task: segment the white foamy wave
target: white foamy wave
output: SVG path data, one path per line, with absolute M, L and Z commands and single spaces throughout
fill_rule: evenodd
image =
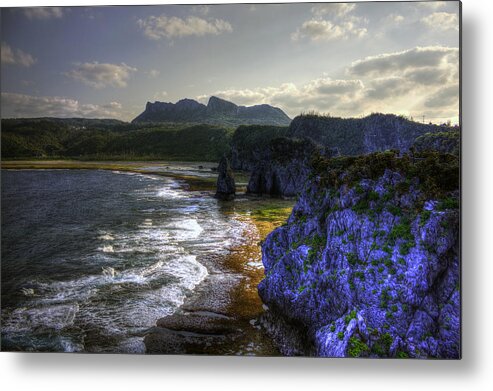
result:
M 179 199 L 186 198 L 186 194 L 183 193 L 183 191 L 173 189 L 169 187 L 164 187 L 166 188 L 162 188 L 157 192 L 157 196 L 160 197 L 168 199 Z
M 107 277 L 111 277 L 111 278 L 115 277 L 116 272 L 114 268 L 107 266 L 103 266 L 102 269 L 102 274 Z
M 21 288 L 21 293 L 25 296 L 34 296 L 35 294 L 34 289 L 32 288 Z
M 185 219 L 178 221 L 174 222 L 168 225 L 168 229 L 169 228 L 173 229 L 174 233 L 175 239 L 180 240 L 185 240 L 194 239 L 198 237 L 201 233 L 203 229 L 198 222 L 194 219 Z
M 99 236 L 98 235 L 98 239 L 107 241 L 111 241 L 115 239 L 112 235 L 108 234 L 103 234 Z
M 208 272 L 204 266 L 196 260 L 196 256 L 190 255 L 180 257 L 176 257 L 164 266 L 163 270 L 180 279 L 180 285 L 190 290 L 191 290 L 207 276 Z
M 98 250 L 103 252 L 106 253 L 114 253 L 114 249 L 112 245 L 106 245 L 101 248 L 98 248 Z
M 79 306 L 76 302 L 71 304 L 53 305 L 45 307 L 27 308 L 16 308 L 2 323 L 2 332 L 11 332 L 28 331 L 40 327 L 49 328 L 59 330 L 73 324 L 75 316 L 79 310 Z
M 142 224 L 144 226 L 152 226 L 153 224 L 153 220 L 149 218 L 146 219 L 145 218 Z

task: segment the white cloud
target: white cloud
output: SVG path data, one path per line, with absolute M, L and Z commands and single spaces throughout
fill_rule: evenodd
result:
M 351 12 L 356 8 L 356 4 L 348 3 L 330 3 L 328 4 L 322 4 L 316 5 L 312 7 L 311 12 L 316 16 L 331 15 L 339 17 L 346 15 Z
M 422 21 L 430 28 L 436 30 L 446 31 L 450 30 L 454 30 L 459 31 L 459 22 L 458 15 L 454 13 L 440 12 L 436 12 L 422 19 Z
M 349 14 L 355 9 L 356 5 L 347 3 L 335 3 L 331 4 L 324 4 L 316 5 L 311 8 L 312 18 L 304 22 L 295 32 L 291 34 L 292 41 L 299 41 L 305 38 L 315 42 L 330 41 L 341 39 L 358 38 L 365 36 L 368 30 L 362 25 L 367 22 L 365 19 Z
M 423 8 L 425 8 L 434 10 L 439 9 L 444 7 L 447 5 L 447 1 L 422 1 L 414 3 Z
M 14 117 L 77 117 L 108 118 L 116 118 L 121 117 L 121 104 L 117 102 L 111 102 L 105 105 L 83 104 L 76 100 L 62 97 L 36 96 L 15 93 L 1 92 L 2 117 Z
M 317 20 L 313 19 L 303 23 L 301 27 L 296 30 L 291 36 L 292 40 L 297 41 L 303 38 L 307 38 L 313 41 L 329 41 L 339 39 L 347 39 L 351 37 L 362 37 L 367 34 L 367 29 L 363 27 L 359 27 L 352 22 L 348 21 L 337 24 L 332 22 L 329 20 Z
M 23 9 L 24 15 L 31 20 L 36 19 L 41 20 L 45 20 L 58 18 L 62 18 L 64 13 L 62 8 L 58 7 L 29 7 Z
M 403 15 L 397 14 L 392 13 L 385 18 L 385 22 L 383 22 L 387 24 L 390 23 L 396 25 L 402 23 L 405 19 Z
M 160 71 L 155 69 L 152 69 L 148 72 L 147 73 L 150 78 L 155 78 L 159 76 L 160 75 Z
M 205 15 L 209 14 L 210 10 L 210 6 L 206 5 L 196 5 L 191 7 L 192 12 L 198 14 Z
M 90 86 L 99 89 L 109 86 L 116 87 L 127 87 L 127 82 L 133 72 L 137 72 L 137 69 L 129 66 L 124 63 L 118 64 L 102 63 L 94 62 L 92 63 L 76 63 L 75 68 L 65 74 L 65 75 Z
M 3 42 L 1 44 L 1 63 L 4 64 L 15 65 L 19 65 L 25 67 L 29 67 L 36 63 L 37 60 L 30 54 L 23 51 L 19 49 L 12 49 L 7 43 Z
M 439 66 L 448 67 L 451 65 L 458 68 L 458 48 L 454 48 L 437 46 L 431 46 L 429 47 L 418 47 L 400 52 L 386 53 L 374 56 L 369 56 L 364 59 L 353 62 L 348 69 L 348 74 L 361 76 L 362 75 L 380 75 L 383 73 L 396 73 L 400 74 L 406 70 L 420 68 L 441 67 Z
M 232 27 L 230 23 L 221 19 L 205 19 L 194 16 L 190 16 L 183 19 L 175 16 L 169 17 L 164 14 L 160 16 L 151 16 L 145 19 L 138 19 L 138 25 L 143 31 L 145 36 L 150 39 L 157 40 L 165 38 L 171 39 L 177 37 L 195 36 L 216 35 L 232 31 Z
M 412 84 L 408 83 L 407 80 L 401 77 L 393 76 L 388 77 L 378 78 L 371 80 L 367 89 L 365 93 L 366 98 L 374 100 L 383 100 L 389 98 L 393 98 L 401 96 L 408 93 L 413 88 Z
M 451 85 L 444 88 L 442 88 L 437 91 L 432 95 L 425 100 L 424 105 L 429 108 L 438 108 L 445 107 L 458 104 L 459 96 L 459 85 Z

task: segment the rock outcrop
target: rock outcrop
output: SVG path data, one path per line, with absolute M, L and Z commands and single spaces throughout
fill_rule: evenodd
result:
M 215 196 L 215 198 L 222 200 L 233 200 L 235 196 L 236 190 L 234 175 L 229 163 L 229 161 L 226 156 L 223 156 L 219 163 L 218 168 L 217 190 Z
M 191 99 L 183 99 L 174 104 L 162 102 L 147 102 L 145 111 L 135 118 L 131 123 L 148 122 L 196 123 L 229 126 L 238 126 L 244 124 L 277 125 L 288 125 L 291 120 L 281 109 L 264 104 L 249 107 L 239 106 L 231 102 L 212 96 L 209 100 L 207 106 Z
M 265 278 L 258 286 L 260 296 L 269 309 L 267 328 L 276 340 L 285 342 L 286 334 L 298 330 L 301 337 L 294 349 L 287 344 L 282 345 L 284 354 L 311 354 L 334 357 L 460 358 L 460 268 L 458 191 L 459 181 L 459 163 L 457 157 L 435 153 L 425 154 L 418 157 L 398 156 L 388 152 L 353 158 L 317 159 L 313 171 L 287 223 L 270 234 L 262 245 Z M 304 338 L 304 350 L 300 351 L 299 344 Z M 279 324 L 271 319 L 282 319 Z
M 352 156 L 387 150 L 396 150 L 402 153 L 409 151 L 417 139 L 421 140 L 416 150 L 429 150 L 423 146 L 434 146 L 441 143 L 437 150 L 444 152 L 457 146 L 459 138 L 448 137 L 444 142 L 445 134 L 443 130 L 452 129 L 446 126 L 420 124 L 395 115 L 373 114 L 364 118 L 350 118 L 346 119 L 313 115 L 302 115 L 295 118 L 288 127 L 243 126 L 238 128 L 233 136 L 231 151 L 233 169 L 251 171 L 251 177 L 247 192 L 277 196 L 291 197 L 300 192 L 310 171 L 308 166 L 312 152 L 317 148 L 329 156 Z M 442 137 L 430 142 L 434 134 L 442 134 Z M 300 149 L 300 145 L 304 145 L 305 149 Z M 282 143 L 277 147 L 275 143 Z
M 394 149 L 405 153 L 414 143 L 416 138 L 427 133 L 434 133 L 450 129 L 449 127 L 415 122 L 402 117 L 391 114 L 372 114 L 363 118 L 342 118 L 313 115 L 302 115 L 295 118 L 290 125 L 286 136 L 297 138 L 303 137 L 310 138 L 315 142 L 324 146 L 337 149 L 341 155 L 357 155 Z
M 261 195 L 267 195 L 281 197 L 293 197 L 297 195 L 307 178 L 310 171 L 310 164 L 313 153 L 316 151 L 320 153 L 320 148 L 310 140 L 306 139 L 298 140 L 299 139 L 279 138 L 274 139 L 265 146 L 259 157 L 258 163 L 254 167 L 247 188 L 247 193 Z

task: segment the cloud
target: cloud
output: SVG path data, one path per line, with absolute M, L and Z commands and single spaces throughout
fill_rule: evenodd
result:
M 37 96 L 5 92 L 1 93 L 2 116 L 7 118 L 12 117 L 81 117 L 104 118 L 116 118 L 121 117 L 121 104 L 117 102 L 111 102 L 104 105 L 86 104 L 82 104 L 78 101 L 73 99 L 61 97 Z
M 127 87 L 127 82 L 133 72 L 137 72 L 137 69 L 129 66 L 124 63 L 116 64 L 92 62 L 93 63 L 76 63 L 75 68 L 64 74 L 67 76 L 97 89 L 103 88 L 108 86 L 117 87 Z
M 194 13 L 198 14 L 205 15 L 209 14 L 210 10 L 210 6 L 206 5 L 196 5 L 191 7 L 191 11 Z
M 425 100 L 424 105 L 429 108 L 440 108 L 458 104 L 459 96 L 459 85 L 452 85 L 447 87 L 446 87 L 439 90 L 435 93 Z
M 343 94 L 346 95 L 355 93 L 363 89 L 364 86 L 361 80 L 333 80 L 329 78 L 321 78 L 312 81 L 306 85 L 305 90 L 308 92 L 316 91 L 318 93 L 324 95 L 339 95 Z
M 336 116 L 353 116 L 367 115 L 373 112 L 386 112 L 418 117 L 424 116 L 435 122 L 443 122 L 445 118 L 457 122 L 458 112 L 458 48 L 435 47 L 419 48 L 393 53 L 385 53 L 356 61 L 347 67 L 347 79 L 332 79 L 326 75 L 320 78 L 310 80 L 300 85 L 288 82 L 281 85 L 247 89 L 237 89 L 233 88 L 217 91 L 212 94 L 239 104 L 250 105 L 266 103 L 279 107 L 292 117 L 303 111 L 314 110 L 320 112 L 326 112 Z M 197 97 L 205 101 L 209 94 Z
M 303 38 L 307 38 L 313 41 L 329 41 L 339 39 L 347 39 L 351 37 L 362 37 L 368 33 L 366 28 L 359 27 L 352 22 L 345 22 L 337 24 L 334 23 L 329 20 L 317 20 L 313 19 L 303 23 L 301 27 L 296 30 L 291 36 L 292 40 L 297 41 L 301 40 Z
M 396 25 L 402 23 L 405 19 L 403 15 L 397 14 L 392 13 L 386 17 L 384 23 L 387 24 L 389 23 L 392 24 Z
M 311 12 L 316 16 L 332 15 L 334 16 L 341 17 L 346 15 L 351 12 L 356 8 L 356 4 L 346 3 L 334 3 L 330 4 L 324 4 L 316 5 L 312 7 Z
M 445 7 L 447 5 L 447 1 L 420 1 L 415 3 L 416 4 L 421 7 L 424 8 L 435 10 L 438 9 Z
M 383 73 L 401 73 L 406 70 L 411 69 L 431 67 L 438 67 L 442 65 L 452 64 L 458 67 L 458 48 L 454 48 L 437 46 L 429 47 L 418 47 L 400 52 L 388 53 L 367 57 L 365 59 L 354 61 L 348 69 L 348 74 L 361 76 L 380 75 Z
M 315 42 L 330 41 L 341 39 L 345 40 L 351 38 L 359 38 L 367 35 L 367 29 L 362 25 L 367 21 L 362 18 L 349 14 L 355 9 L 356 4 L 341 3 L 327 4 L 316 5 L 311 8 L 312 18 L 306 21 L 290 35 L 293 41 L 299 41 L 305 38 Z
M 148 72 L 147 73 L 150 78 L 155 78 L 159 76 L 160 75 L 160 71 L 155 69 L 152 69 Z
M 282 107 L 291 114 L 295 115 L 304 110 L 319 110 L 324 109 L 324 111 L 338 103 L 348 103 L 360 94 L 364 89 L 363 83 L 359 80 L 335 80 L 325 77 L 321 78 L 315 79 L 299 87 L 292 83 L 284 83 L 277 87 L 270 87 L 251 89 L 233 89 L 216 91 L 213 95 L 232 101 L 238 104 L 250 105 L 266 103 Z M 205 101 L 209 95 L 198 96 L 198 100 Z
M 30 54 L 23 51 L 19 49 L 12 49 L 7 43 L 3 42 L 1 44 L 1 63 L 4 64 L 15 65 L 19 65 L 25 67 L 29 67 L 36 63 L 37 60 Z
M 196 16 L 190 16 L 186 18 L 173 17 L 169 17 L 164 14 L 160 16 L 151 16 L 145 19 L 139 19 L 137 23 L 139 27 L 143 30 L 145 36 L 153 40 L 157 40 L 165 38 L 169 39 L 179 37 L 194 36 L 217 35 L 233 31 L 230 23 L 221 19 L 211 19 L 207 20 Z
M 436 12 L 422 19 L 423 23 L 425 23 L 431 29 L 443 31 L 454 30 L 459 31 L 459 21 L 457 13 Z
M 26 17 L 32 20 L 34 19 L 43 20 L 56 19 L 62 18 L 64 13 L 62 8 L 58 7 L 29 7 L 23 9 L 23 12 Z
M 369 88 L 365 91 L 365 95 L 368 99 L 375 100 L 381 100 L 389 98 L 398 97 L 408 93 L 412 89 L 412 85 L 405 80 L 404 78 L 400 77 L 389 77 L 385 78 L 381 78 L 373 79 L 369 84 Z

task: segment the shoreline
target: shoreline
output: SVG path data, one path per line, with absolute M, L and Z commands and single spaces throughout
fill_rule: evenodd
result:
M 201 161 L 91 161 L 69 160 L 9 160 L 0 162 L 0 168 L 7 170 L 100 170 L 128 172 L 140 174 L 162 176 L 185 181 L 188 187 L 183 190 L 194 191 L 216 190 L 217 171 L 212 170 L 212 166 L 217 168 L 217 162 Z M 235 176 L 237 179 L 237 187 L 239 192 L 246 191 L 246 186 L 250 175 L 246 172 L 236 171 Z M 198 175 L 178 173 L 170 171 L 173 167 L 184 166 L 189 166 L 204 175 Z
M 244 242 L 230 249 L 228 255 L 199 260 L 209 271 L 209 275 L 199 284 L 191 295 L 185 299 L 184 304 L 173 314 L 157 320 L 156 325 L 147 332 L 144 340 L 147 354 L 177 354 L 283 356 L 274 341 L 260 325 L 261 319 L 265 312 L 263 304 L 257 292 L 257 285 L 264 275 L 263 266 L 259 267 L 258 262 L 261 262 L 261 251 L 257 243 L 277 226 L 276 222 L 263 221 L 254 217 L 238 214 L 234 211 L 225 211 L 237 215 L 231 216 L 248 224 L 248 231 Z
M 242 233 L 243 241 L 231 248 L 226 255 L 215 255 L 196 259 L 207 268 L 209 274 L 194 289 L 175 313 L 167 317 L 155 320 L 156 324 L 144 333 L 144 343 L 146 347 L 146 354 L 190 354 L 282 356 L 272 339 L 260 325 L 262 316 L 265 312 L 257 290 L 257 285 L 264 276 L 259 242 L 286 220 L 291 211 L 293 205 L 292 201 L 245 195 L 240 193 L 235 201 L 218 201 L 221 213 L 229 218 L 238 220 L 245 224 L 246 230 Z M 156 175 L 185 181 L 181 191 L 196 191 L 207 192 L 212 198 L 216 183 L 215 172 L 208 178 L 152 170 L 150 162 L 125 163 L 121 165 L 117 162 L 108 163 L 52 161 L 41 164 L 37 162 L 16 162 L 6 165 L 3 161 L 1 168 L 9 170 L 35 169 L 48 169 L 103 170 L 129 172 L 144 175 Z M 167 162 L 153 163 L 157 167 L 164 167 Z

